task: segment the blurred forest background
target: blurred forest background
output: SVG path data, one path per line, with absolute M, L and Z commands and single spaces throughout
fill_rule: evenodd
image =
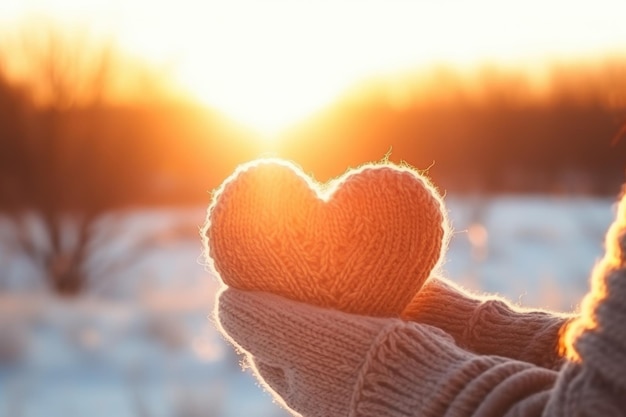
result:
M 555 62 L 540 76 L 487 64 L 470 73 L 442 67 L 376 78 L 355 85 L 332 105 L 284 131 L 272 141 L 264 141 L 215 110 L 171 92 L 159 71 L 121 53 L 114 44 L 50 24 L 30 27 L 5 38 L 0 48 L 0 209 L 12 226 L 15 244 L 36 258 L 55 289 L 62 294 L 78 294 L 84 285 L 80 268 L 94 239 L 92 224 L 104 214 L 124 208 L 155 206 L 207 206 L 211 192 L 239 163 L 267 154 L 293 159 L 321 181 L 340 174 L 348 167 L 388 157 L 394 161 L 404 161 L 420 169 L 425 169 L 445 193 L 562 193 L 615 194 L 624 178 L 626 162 L 626 55 L 588 61 Z M 30 237 L 33 214 L 48 237 L 43 248 Z

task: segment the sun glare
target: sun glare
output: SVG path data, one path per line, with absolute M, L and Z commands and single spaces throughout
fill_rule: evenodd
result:
M 619 1 L 601 0 L 591 3 L 556 1 L 547 3 L 539 0 L 515 3 L 483 0 L 472 2 L 446 0 L 438 2 L 404 1 L 268 1 L 220 0 L 206 1 L 180 0 L 174 3 L 114 0 L 108 1 L 20 1 L 2 2 L 0 13 L 6 19 L 36 12 L 67 20 L 84 22 L 98 31 L 112 33 L 122 47 L 170 70 L 179 86 L 192 96 L 271 138 L 281 130 L 323 107 L 348 88 L 369 77 L 436 64 L 446 63 L 468 67 L 486 60 L 512 64 L 580 55 L 619 51 L 626 49 L 626 27 L 620 19 L 626 9 Z

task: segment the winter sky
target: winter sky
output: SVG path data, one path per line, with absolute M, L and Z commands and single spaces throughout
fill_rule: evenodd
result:
M 99 0 L 4 0 L 0 4 L 0 27 L 9 28 L 25 19 L 52 17 L 69 27 L 86 26 L 91 32 L 114 38 L 120 47 L 169 70 L 181 87 L 197 98 L 252 126 L 268 130 L 278 129 L 324 106 L 343 91 L 361 80 L 378 75 L 387 75 L 435 64 L 466 66 L 487 62 L 531 68 L 546 62 L 575 57 L 597 57 L 626 51 L 625 3 L 619 0 L 577 1 L 556 1 L 530 0 L 523 2 L 491 1 L 424 1 L 370 0 L 354 1 L 308 0 L 188 0 L 166 1 Z

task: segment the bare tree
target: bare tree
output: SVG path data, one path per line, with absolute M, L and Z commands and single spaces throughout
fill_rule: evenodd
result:
M 27 87 L 19 91 L 5 79 L 0 79 L 0 194 L 0 211 L 10 220 L 5 232 L 7 239 L 36 265 L 53 291 L 66 296 L 76 295 L 85 289 L 89 272 L 86 268 L 89 256 L 113 230 L 98 231 L 99 218 L 124 204 L 124 191 L 131 192 L 133 183 L 141 180 L 133 167 L 121 141 L 109 136 L 111 120 L 103 109 L 115 75 L 116 57 L 111 43 L 95 41 L 84 33 L 67 35 L 57 27 L 45 25 L 37 31 L 26 31 L 11 46 L 3 45 L 5 53 L 22 60 Z M 110 180 L 112 176 L 125 179 L 124 187 Z

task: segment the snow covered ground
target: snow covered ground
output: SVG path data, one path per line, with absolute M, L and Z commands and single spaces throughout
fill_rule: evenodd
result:
M 183 417 L 277 417 L 285 415 L 257 385 L 249 374 L 240 370 L 237 357 L 216 333 L 209 318 L 217 284 L 202 265 L 198 230 L 205 213 L 203 208 L 185 210 L 133 212 L 123 216 L 123 232 L 108 248 L 108 259 L 116 259 L 129 251 L 133 238 L 155 232 L 159 244 L 145 251 L 125 268 L 109 269 L 109 274 L 101 272 L 88 295 L 72 301 L 59 300 L 41 291 L 25 291 L 24 282 L 36 288 L 37 278 L 21 259 L 0 246 L 0 263 L 17 290 L 0 294 L 0 417 L 86 416 Z M 471 289 L 498 293 L 525 306 L 572 311 L 587 290 L 589 271 L 602 252 L 602 238 L 613 217 L 612 199 L 532 197 L 448 197 L 447 201 L 454 232 L 443 268 L 445 275 Z

